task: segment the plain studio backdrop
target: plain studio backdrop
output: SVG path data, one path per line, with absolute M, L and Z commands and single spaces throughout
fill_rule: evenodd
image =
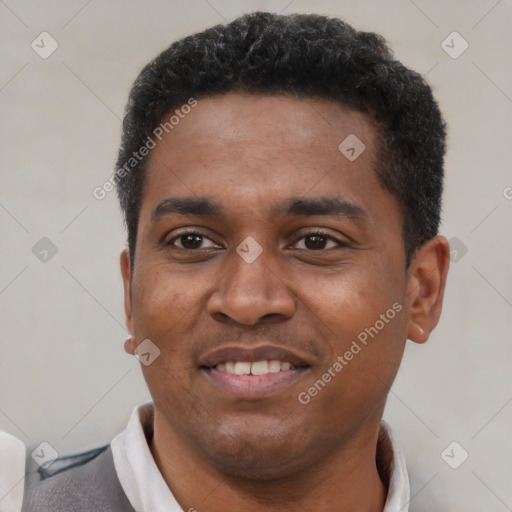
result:
M 144 64 L 178 38 L 254 10 L 327 14 L 339 17 L 358 28 L 384 34 L 401 62 L 427 76 L 449 126 L 442 233 L 451 241 L 453 251 L 443 314 L 439 325 L 425 346 L 408 342 L 402 366 L 390 395 L 385 415 L 406 454 L 411 482 L 411 511 L 499 512 L 512 509 L 511 467 L 512 395 L 511 376 L 512 268 L 510 264 L 512 223 L 512 151 L 511 0 L 450 1 L 403 0 L 381 1 L 289 0 L 261 1 L 213 0 L 163 1 L 4 1 L 0 2 L 1 69 L 0 294 L 1 319 L 0 396 L 0 428 L 24 440 L 30 452 L 46 441 L 61 455 L 106 444 L 125 426 L 133 406 L 150 399 L 136 359 L 123 353 L 125 330 L 118 256 L 125 243 L 125 231 L 114 190 L 101 201 L 91 191 L 104 183 L 113 171 L 120 135 L 121 119 L 129 88 Z

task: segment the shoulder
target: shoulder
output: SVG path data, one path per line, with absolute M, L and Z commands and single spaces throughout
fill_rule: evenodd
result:
M 25 493 L 22 512 L 58 512 L 63 511 L 72 512 L 134 512 L 122 488 L 117 476 L 110 446 L 103 447 L 77 454 L 56 459 L 48 468 L 35 468 L 33 464 L 29 469 L 25 483 Z

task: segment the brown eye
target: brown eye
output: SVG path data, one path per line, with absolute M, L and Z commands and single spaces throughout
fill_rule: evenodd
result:
M 197 232 L 187 232 L 176 236 L 169 241 L 167 245 L 173 246 L 179 249 L 188 250 L 195 250 L 203 248 L 212 247 L 217 246 L 209 238 L 202 234 Z M 206 241 L 210 241 L 210 245 L 202 246 Z
M 300 241 L 304 240 L 303 247 L 299 247 L 299 249 L 304 249 L 317 251 L 321 250 L 325 250 L 337 247 L 343 247 L 347 245 L 343 242 L 334 238 L 331 236 L 324 233 L 318 232 L 313 233 L 305 235 L 299 239 Z
M 327 237 L 320 235 L 309 235 L 305 237 L 305 244 L 306 248 L 315 250 L 316 249 L 325 249 L 325 246 L 328 241 Z
M 187 235 L 182 235 L 179 239 L 182 245 L 185 249 L 197 249 L 202 243 L 202 236 L 194 234 L 185 234 Z

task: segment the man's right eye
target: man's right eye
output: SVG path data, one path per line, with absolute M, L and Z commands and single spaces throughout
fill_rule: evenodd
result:
M 175 247 L 179 249 L 193 251 L 199 249 L 213 247 L 217 247 L 217 245 L 202 233 L 194 231 L 188 231 L 177 235 L 167 242 L 166 241 L 166 245 Z M 211 241 L 211 245 L 205 247 L 201 247 L 205 240 Z

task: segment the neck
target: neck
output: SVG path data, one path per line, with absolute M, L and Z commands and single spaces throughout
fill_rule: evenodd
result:
M 192 447 L 182 441 L 155 411 L 154 434 L 150 446 L 154 459 L 168 486 L 183 510 L 205 512 L 223 512 L 227 510 L 243 510 L 247 512 L 283 512 L 301 510 L 313 510 L 317 512 L 352 511 L 382 512 L 387 492 L 378 471 L 376 463 L 376 451 L 381 417 L 375 422 L 369 422 L 320 464 L 316 464 L 283 477 L 269 480 L 252 480 L 227 474 L 212 465 Z

